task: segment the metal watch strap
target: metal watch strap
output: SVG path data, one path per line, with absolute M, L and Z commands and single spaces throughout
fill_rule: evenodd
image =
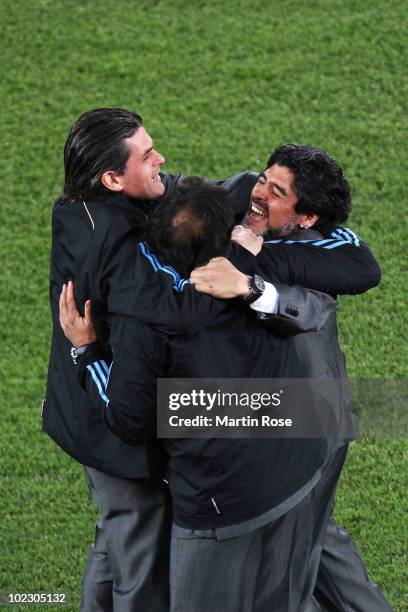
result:
M 254 302 L 259 299 L 265 290 L 265 283 L 262 277 L 258 275 L 254 274 L 254 275 L 248 277 L 249 279 L 249 283 L 251 291 L 248 296 L 241 298 L 245 304 L 250 304 Z

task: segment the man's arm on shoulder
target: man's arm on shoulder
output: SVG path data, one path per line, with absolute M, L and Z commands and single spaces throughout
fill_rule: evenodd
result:
M 278 282 L 298 285 L 331 294 L 355 294 L 362 293 L 379 284 L 381 277 L 381 271 L 378 263 L 367 245 L 357 238 L 353 239 L 348 240 L 341 238 L 324 238 L 303 243 L 299 241 L 292 241 L 288 239 L 272 242 L 266 242 L 257 257 L 256 272 L 271 282 Z
M 191 333 L 203 326 L 210 319 L 225 308 L 225 303 L 195 292 L 189 279 L 182 277 L 174 267 L 167 265 L 151 249 L 147 242 L 138 243 L 131 240 L 121 246 L 120 253 L 110 261 L 106 278 L 107 309 L 109 313 L 136 317 L 145 322 L 153 324 L 168 333 Z
M 270 320 L 270 326 L 283 335 L 290 335 L 318 330 L 324 323 L 329 315 L 336 308 L 336 301 L 331 297 L 322 293 L 295 286 L 286 286 L 282 284 L 271 285 L 267 283 L 263 294 L 250 304 L 250 308 L 258 312 L 259 317 Z M 190 276 L 197 290 L 217 297 L 228 298 L 239 297 L 245 299 L 250 298 L 250 287 L 248 275 L 241 272 L 227 258 L 215 258 L 205 266 L 195 269 Z

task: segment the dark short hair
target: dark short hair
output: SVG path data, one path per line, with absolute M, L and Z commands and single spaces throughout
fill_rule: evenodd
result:
M 291 170 L 294 176 L 293 187 L 298 198 L 295 211 L 300 214 L 315 214 L 320 216 L 314 227 L 323 227 L 330 224 L 341 224 L 346 221 L 351 211 L 351 196 L 350 187 L 347 179 L 344 175 L 341 166 L 323 150 L 312 146 L 292 144 L 286 144 L 277 148 L 270 157 L 267 163 L 267 169 L 276 163 Z
M 86 112 L 75 122 L 70 131 L 64 149 L 64 162 L 65 174 L 63 199 L 68 202 L 86 199 L 97 195 L 106 190 L 101 182 L 102 175 L 107 171 L 115 171 L 120 175 L 124 173 L 129 154 L 129 150 L 125 140 L 133 135 L 143 123 L 139 115 L 129 110 L 118 108 L 100 108 Z
M 154 251 L 161 257 L 162 261 L 175 267 L 182 275 L 187 276 L 195 267 L 206 264 L 212 257 L 225 255 L 229 244 L 233 225 L 233 215 L 231 207 L 227 199 L 227 193 L 221 186 L 205 181 L 199 177 L 191 177 L 184 180 L 170 197 L 165 198 L 157 204 L 151 215 L 148 237 L 148 241 Z

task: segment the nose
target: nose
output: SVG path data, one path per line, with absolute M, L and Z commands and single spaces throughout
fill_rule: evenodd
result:
M 161 155 L 157 150 L 156 152 L 155 150 L 156 156 L 157 162 L 156 160 L 157 165 L 163 165 L 165 162 L 166 161 L 163 155 Z
M 266 201 L 267 197 L 267 190 L 266 190 L 264 185 L 258 182 L 254 187 L 252 193 L 252 198 L 255 199 Z

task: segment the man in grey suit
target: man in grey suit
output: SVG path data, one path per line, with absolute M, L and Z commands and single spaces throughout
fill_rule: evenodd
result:
M 316 266 L 321 266 L 322 272 L 326 266 L 332 267 L 332 274 L 336 275 L 336 268 L 331 264 L 329 252 L 335 247 L 335 239 L 349 241 L 350 247 L 359 246 L 359 238 L 350 230 L 337 228 L 331 214 L 337 208 L 342 224 L 346 221 L 351 209 L 351 199 L 348 185 L 338 164 L 323 151 L 314 147 L 288 144 L 276 149 L 269 158 L 265 171 L 261 173 L 252 191 L 249 207 L 242 226 L 235 230 L 234 239 L 259 257 L 258 271 L 265 276 L 269 265 L 268 244 L 282 243 L 285 238 L 287 248 L 296 248 L 297 244 L 306 242 L 326 251 L 327 257 L 316 259 Z M 355 609 L 360 612 L 390 611 L 390 606 L 376 584 L 370 581 L 359 553 L 347 531 L 339 526 L 330 514 L 325 539 L 321 547 L 321 558 L 313 600 L 308 610 L 323 610 L 344 612 Z M 287 339 L 294 357 L 290 376 L 301 378 L 322 376 L 346 377 L 347 373 L 342 358 L 340 371 L 333 361 L 334 356 L 340 353 L 335 322 L 331 329 L 325 328 L 325 333 L 297 335 Z M 224 258 L 219 258 L 193 272 L 191 277 L 196 289 L 218 298 L 229 298 L 243 296 L 248 289 L 248 278 Z M 339 424 L 344 426 L 350 415 L 343 405 L 339 404 Z M 332 453 L 342 447 L 347 448 L 349 440 L 340 438 L 333 443 Z M 271 316 L 269 324 L 274 323 Z M 334 498 L 330 503 L 334 506 Z

